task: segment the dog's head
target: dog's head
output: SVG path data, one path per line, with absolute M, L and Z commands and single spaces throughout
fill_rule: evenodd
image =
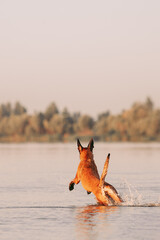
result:
M 83 147 L 81 144 L 79 139 L 77 139 L 77 144 L 80 155 L 80 160 L 85 160 L 94 158 L 93 157 L 93 153 L 94 143 L 93 139 L 91 139 L 87 147 Z

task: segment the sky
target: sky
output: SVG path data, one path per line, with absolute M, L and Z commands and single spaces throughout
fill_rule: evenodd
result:
M 109 110 L 112 114 L 119 114 L 122 110 L 130 108 L 133 103 L 138 101 L 144 102 L 148 96 L 153 100 L 155 107 L 160 108 L 160 0 L 136 0 L 132 1 L 124 0 L 112 0 L 114 1 L 102 0 L 98 1 L 92 0 L 44 0 L 29 0 L 25 1 L 19 0 L 0 0 L 0 104 L 8 102 L 14 103 L 19 101 L 27 108 L 28 112 L 44 111 L 51 102 L 55 102 L 60 111 L 67 107 L 70 112 L 80 112 L 84 114 L 88 114 L 94 117 L 101 113 Z

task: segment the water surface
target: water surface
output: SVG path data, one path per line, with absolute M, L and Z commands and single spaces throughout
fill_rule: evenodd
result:
M 0 207 L 0 239 L 24 240 L 33 239 L 41 240 L 42 239 L 64 239 L 68 240 L 77 239 L 91 239 L 95 240 L 100 239 L 160 239 L 160 232 L 159 228 L 160 220 L 160 144 L 156 143 L 140 144 L 115 144 L 95 143 L 94 156 L 99 171 L 101 174 L 107 154 L 111 153 L 110 163 L 107 177 L 107 181 L 116 187 L 122 197 L 125 201 L 123 206 L 112 206 L 106 207 L 97 205 L 93 194 L 87 195 L 86 191 L 82 188 L 81 184 L 77 185 L 71 193 L 68 189 L 68 184 L 75 176 L 79 160 L 79 154 L 77 150 L 76 144 L 0 144 Z

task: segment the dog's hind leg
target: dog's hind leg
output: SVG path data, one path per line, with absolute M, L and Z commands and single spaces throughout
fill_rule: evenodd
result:
M 116 190 L 113 186 L 109 184 L 105 184 L 104 189 L 105 193 L 112 199 L 115 204 L 120 203 L 124 202 L 123 201 Z

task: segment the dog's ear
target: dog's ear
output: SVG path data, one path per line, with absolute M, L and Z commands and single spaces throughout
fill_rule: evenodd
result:
M 91 153 L 94 147 L 94 143 L 93 139 L 91 139 L 88 145 L 88 148 L 90 149 Z
M 84 149 L 83 148 L 78 138 L 77 140 L 77 144 L 79 152 L 80 152 Z

